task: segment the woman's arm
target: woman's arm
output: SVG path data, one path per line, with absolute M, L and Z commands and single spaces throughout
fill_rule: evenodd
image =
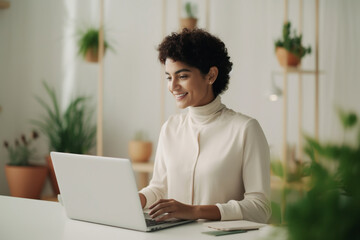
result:
M 163 221 L 170 218 L 187 219 L 197 220 L 198 219 L 217 220 L 221 219 L 220 211 L 216 205 L 190 205 L 184 204 L 172 199 L 162 199 L 150 206 L 150 216 L 158 221 Z
M 215 205 L 197 205 L 196 207 L 195 205 L 196 211 L 196 219 L 204 219 L 218 221 L 216 220 L 221 220 L 221 217 L 220 212 L 217 206 Z
M 254 119 L 248 121 L 248 122 L 243 135 L 243 166 L 242 168 L 243 182 L 245 190 L 244 198 L 240 201 L 235 200 L 231 200 L 226 203 L 216 204 L 221 213 L 221 220 L 237 220 L 241 219 L 263 223 L 267 222 L 271 215 L 270 188 L 270 157 L 268 144 L 264 134 L 258 122 Z
M 142 208 L 144 208 L 146 204 L 147 201 L 145 195 L 141 193 L 139 193 L 140 200 Z

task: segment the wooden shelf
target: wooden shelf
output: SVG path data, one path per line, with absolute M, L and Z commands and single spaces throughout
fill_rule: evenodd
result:
M 132 163 L 133 170 L 138 173 L 137 176 L 137 181 L 138 189 L 140 190 L 145 187 L 149 184 L 149 177 L 152 172 L 153 172 L 154 164 L 153 162 L 148 162 L 146 163 Z
M 147 173 L 151 173 L 153 172 L 154 164 L 153 162 L 149 162 L 147 163 L 132 163 L 133 169 L 136 172 Z
M 284 182 L 284 180 L 279 177 L 275 176 L 271 176 L 271 189 L 274 190 L 283 190 L 284 188 L 291 189 L 299 191 L 309 190 L 309 184 L 310 180 L 309 177 L 305 177 L 300 180 L 302 181 L 288 182 Z
M 273 71 L 274 74 L 284 74 L 285 70 L 288 73 L 293 73 L 310 74 L 317 74 L 316 70 L 308 70 L 295 67 L 286 67 L 288 68 L 284 68 L 281 70 Z M 323 72 L 321 71 L 318 72 L 319 74 L 323 74 Z
M 39 199 L 42 200 L 49 201 L 58 202 L 58 200 L 56 196 L 49 195 L 51 196 L 43 196 Z
M 10 2 L 8 1 L 2 1 L 0 0 L 0 9 L 6 9 L 10 7 Z

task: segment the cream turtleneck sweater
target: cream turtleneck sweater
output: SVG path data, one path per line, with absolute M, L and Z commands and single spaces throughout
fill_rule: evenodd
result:
M 140 191 L 147 198 L 146 208 L 161 198 L 170 198 L 186 204 L 197 205 L 211 205 L 216 204 L 221 214 L 221 220 L 247 220 L 266 223 L 271 214 L 270 199 L 270 167 L 268 143 L 258 122 L 254 119 L 233 111 L 222 104 L 219 96 L 207 105 L 199 107 L 190 107 L 188 112 L 172 116 L 162 127 L 160 134 L 156 155 L 153 176 L 149 186 Z

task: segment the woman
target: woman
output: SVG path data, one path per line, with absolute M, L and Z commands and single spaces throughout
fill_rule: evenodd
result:
M 189 219 L 230 220 L 247 220 L 266 223 L 271 213 L 270 202 L 270 187 L 269 150 L 267 142 L 259 123 L 254 119 L 229 109 L 221 103 L 220 95 L 228 88 L 229 76 L 232 66 L 225 45 L 221 40 L 205 31 L 198 29 L 191 31 L 185 29 L 180 33 L 173 33 L 165 38 L 158 48 L 160 62 L 165 65 L 165 72 L 170 93 L 174 96 L 177 106 L 182 109 L 188 108 L 188 112 L 171 116 L 162 127 L 157 148 L 153 177 L 148 187 L 139 192 L 142 208 L 150 208 L 150 215 L 159 222 L 170 218 Z

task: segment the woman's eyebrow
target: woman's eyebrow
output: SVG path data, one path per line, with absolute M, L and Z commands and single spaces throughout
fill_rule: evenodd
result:
M 178 74 L 182 72 L 191 72 L 191 70 L 189 69 L 183 68 L 185 69 L 181 69 L 175 72 L 175 74 Z M 166 72 L 164 73 L 170 75 L 170 73 Z

